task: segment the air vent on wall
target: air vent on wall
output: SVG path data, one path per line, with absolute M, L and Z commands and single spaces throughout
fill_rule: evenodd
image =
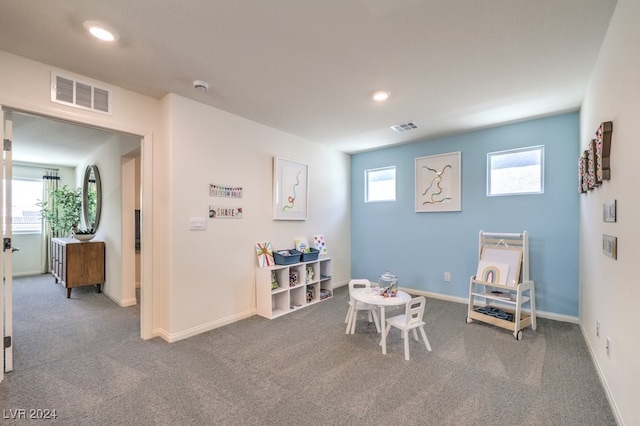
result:
M 408 122 L 399 124 L 390 127 L 397 132 L 402 132 L 414 129 L 416 129 L 419 127 L 413 122 Z
M 62 104 L 82 109 L 111 115 L 111 93 L 109 89 L 100 88 L 88 83 L 76 81 L 70 78 L 59 75 L 51 72 L 51 101 Z

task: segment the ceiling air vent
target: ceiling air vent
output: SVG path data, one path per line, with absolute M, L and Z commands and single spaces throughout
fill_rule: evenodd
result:
M 51 101 L 81 109 L 107 114 L 111 115 L 111 92 L 107 89 L 97 87 L 89 83 L 77 81 L 73 79 L 56 74 L 51 72 Z
M 399 124 L 390 127 L 397 132 L 404 132 L 410 130 L 416 129 L 419 127 L 413 122 L 407 122 Z

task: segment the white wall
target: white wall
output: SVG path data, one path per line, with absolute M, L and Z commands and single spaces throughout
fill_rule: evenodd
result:
M 255 313 L 255 298 L 254 279 L 257 265 L 255 242 L 270 241 L 275 249 L 294 248 L 294 238 L 301 236 L 311 238 L 313 234 L 324 234 L 334 263 L 334 284 L 345 284 L 350 277 L 350 230 L 349 185 L 350 173 L 349 156 L 288 134 L 175 95 L 170 95 L 164 100 L 170 120 L 170 164 L 168 169 L 170 184 L 167 192 L 171 197 L 168 204 L 171 225 L 168 230 L 172 252 L 169 309 L 171 314 L 167 340 L 176 340 Z M 272 160 L 273 156 L 283 156 L 309 165 L 309 212 L 307 221 L 272 221 Z M 243 219 L 208 219 L 209 204 L 243 208 Z M 209 197 L 209 184 L 215 184 L 244 187 L 243 199 Z M 206 217 L 207 229 L 203 231 L 189 231 L 189 217 Z
M 611 181 L 606 181 L 599 187 L 580 196 L 580 236 L 581 324 L 588 343 L 611 398 L 620 424 L 637 425 L 640 420 L 640 340 L 638 336 L 636 320 L 640 298 L 640 286 L 638 282 L 638 245 L 640 241 L 640 228 L 637 220 L 640 209 L 640 195 L 635 177 L 640 157 L 640 120 L 640 51 L 637 47 L 640 43 L 640 3 L 635 0 L 619 0 L 600 54 L 581 113 L 581 149 L 585 149 L 602 121 L 613 121 L 611 157 Z M 602 234 L 609 234 L 618 237 L 618 258 L 614 260 L 602 254 Z M 611 200 L 618 200 L 618 215 L 616 223 L 604 223 L 602 219 L 602 203 Z M 611 337 L 611 357 L 606 356 L 606 337 Z M 600 338 L 596 337 L 596 321 L 600 321 Z
M 121 197 L 122 185 L 121 178 L 122 156 L 139 149 L 140 143 L 140 138 L 122 134 L 114 133 L 112 138 L 77 166 L 78 187 L 82 187 L 86 167 L 91 164 L 96 165 L 100 174 L 102 195 L 102 201 L 100 222 L 96 232 L 96 240 L 105 241 L 105 282 L 103 286 L 104 292 L 113 300 L 121 306 L 136 305 L 135 285 L 134 281 L 125 282 L 122 278 L 124 244 L 133 244 L 133 235 L 128 235 L 127 242 L 123 241 L 124 237 L 122 230 L 122 208 Z M 129 251 L 131 257 L 130 261 L 134 263 L 133 254 Z M 129 211 L 132 216 L 133 211 Z

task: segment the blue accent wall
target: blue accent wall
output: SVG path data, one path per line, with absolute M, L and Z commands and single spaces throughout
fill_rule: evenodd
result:
M 469 277 L 476 273 L 479 231 L 529 233 L 530 279 L 535 281 L 537 310 L 577 317 L 579 313 L 578 247 L 579 243 L 579 200 L 577 186 L 577 161 L 579 154 L 579 116 L 577 112 L 496 127 L 474 132 L 419 142 L 351 155 L 352 277 L 374 280 L 388 269 L 399 278 L 399 286 L 458 297 L 468 297 Z M 544 144 L 544 194 L 486 197 L 487 153 Z M 415 159 L 420 157 L 461 151 L 462 210 L 458 212 L 415 213 Z M 396 165 L 397 198 L 395 202 L 364 203 L 364 170 Z M 451 282 L 444 282 L 444 272 L 451 272 Z

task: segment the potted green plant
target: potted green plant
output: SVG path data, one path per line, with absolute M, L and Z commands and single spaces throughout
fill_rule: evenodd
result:
M 76 233 L 93 234 L 92 230 L 86 231 L 79 231 L 78 226 L 80 222 L 82 201 L 81 200 L 81 188 L 71 189 L 66 185 L 61 188 L 53 190 L 50 192 L 48 201 L 43 201 L 37 204 L 41 209 L 41 215 L 51 229 L 53 237 L 68 237 Z

